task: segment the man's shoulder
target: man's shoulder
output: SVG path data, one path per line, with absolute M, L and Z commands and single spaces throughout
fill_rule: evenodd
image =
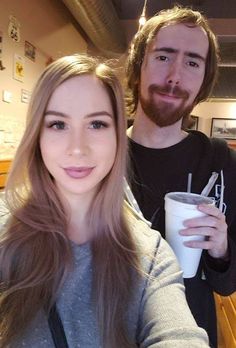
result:
M 202 143 L 210 145 L 211 143 L 210 138 L 204 133 L 198 130 L 187 130 L 187 133 L 192 136 L 189 138 L 197 140 Z
M 211 145 L 213 150 L 213 154 L 215 170 L 219 170 L 228 168 L 232 166 L 236 168 L 236 151 L 229 147 L 228 143 L 223 139 L 214 138 L 210 138 Z
M 232 150 L 229 146 L 226 140 L 221 138 L 208 137 L 207 135 L 199 131 L 190 131 L 191 135 L 192 133 L 192 138 L 197 139 L 197 142 L 203 147 L 204 151 L 208 153 L 209 157 L 211 157 L 211 158 L 213 162 L 213 166 L 215 171 L 219 171 L 229 166 L 234 161 L 236 165 L 236 151 Z
M 188 133 L 192 135 L 192 139 L 197 139 L 199 142 L 217 149 L 225 151 L 229 149 L 229 148 L 228 144 L 226 140 L 222 138 L 209 137 L 204 133 L 200 131 L 196 130 L 188 130 Z

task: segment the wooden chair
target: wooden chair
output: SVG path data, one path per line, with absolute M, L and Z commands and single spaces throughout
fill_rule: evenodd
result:
M 214 295 L 215 297 L 217 316 L 218 326 L 218 330 L 219 348 L 236 348 L 236 291 L 230 296 L 221 296 L 215 293 Z

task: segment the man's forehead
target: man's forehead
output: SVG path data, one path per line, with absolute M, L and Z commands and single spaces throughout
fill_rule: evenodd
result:
M 206 57 L 208 50 L 209 46 L 209 42 L 207 34 L 203 28 L 199 26 L 194 25 L 190 23 L 179 23 L 177 24 L 171 24 L 161 27 L 147 46 L 146 53 L 153 51 L 158 48 L 165 47 L 174 48 L 172 49 L 181 50 L 192 51 L 197 53 L 198 51 Z

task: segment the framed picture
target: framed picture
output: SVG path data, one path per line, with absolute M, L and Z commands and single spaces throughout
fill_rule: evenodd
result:
M 27 41 L 25 41 L 25 56 L 30 59 L 30 60 L 35 61 L 36 53 L 36 49 L 32 44 Z
M 31 95 L 31 92 L 27 90 L 23 89 L 21 89 L 21 102 L 24 103 L 29 103 Z
M 18 81 L 23 82 L 24 78 L 24 58 L 21 56 L 17 54 L 15 54 L 14 57 L 14 65 L 13 78 Z
M 212 118 L 211 129 L 211 135 L 212 137 L 221 138 L 227 139 L 236 140 L 236 119 L 228 118 Z
M 190 121 L 192 121 L 192 122 L 189 127 L 189 129 L 193 130 L 197 130 L 198 128 L 198 124 L 199 118 L 198 116 L 190 115 Z

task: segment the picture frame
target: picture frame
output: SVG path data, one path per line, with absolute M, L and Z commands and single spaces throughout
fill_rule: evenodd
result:
M 192 130 L 198 130 L 199 117 L 194 115 L 190 115 L 190 120 L 192 121 L 192 125 L 191 123 L 189 129 Z
M 211 125 L 211 134 L 210 132 L 211 137 L 228 139 L 231 140 L 236 140 L 236 119 L 232 118 L 212 118 Z
M 28 104 L 30 100 L 31 94 L 31 92 L 27 90 L 23 89 L 21 89 L 21 101 L 22 103 L 26 103 Z
M 34 46 L 30 43 L 27 41 L 25 41 L 25 57 L 26 57 L 33 61 L 34 62 L 35 62 L 36 54 L 36 50 L 35 46 Z
M 17 54 L 14 54 L 13 74 L 13 77 L 14 79 L 19 81 L 22 82 L 24 81 L 24 66 L 25 62 L 24 57 L 21 56 Z

